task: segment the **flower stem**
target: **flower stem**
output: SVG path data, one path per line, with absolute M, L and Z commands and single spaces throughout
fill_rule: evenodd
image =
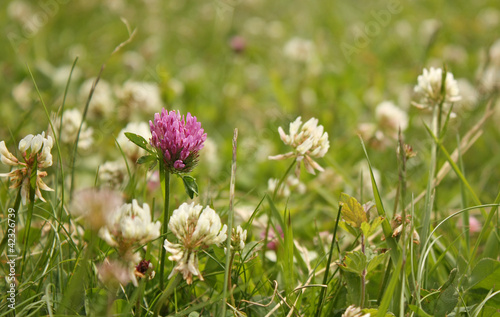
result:
M 361 299 L 360 308 L 363 308 L 364 306 L 365 299 L 366 283 L 366 276 L 367 272 L 366 268 L 362 271 L 361 278 Z M 363 233 L 361 233 L 361 248 L 364 255 L 365 253 L 365 238 Z
M 183 276 L 177 273 L 176 272 L 175 277 L 176 278 L 171 279 L 167 286 L 164 293 L 161 296 L 156 304 L 155 312 L 154 316 L 159 316 L 159 314 L 160 310 L 164 303 L 176 288 L 181 281 Z
M 37 160 L 35 155 L 35 158 L 30 175 L 30 183 L 29 198 L 28 207 L 27 220 L 25 226 L 25 232 L 23 242 L 24 244 L 22 261 L 21 272 L 20 276 L 23 276 L 24 269 L 26 264 L 26 253 L 29 246 L 29 240 L 30 230 L 33 212 L 34 207 L 35 195 L 37 175 Z
M 165 238 L 168 230 L 169 217 L 169 213 L 170 179 L 170 174 L 168 170 L 164 168 L 161 168 L 164 175 L 164 181 L 165 185 L 164 196 L 165 204 L 164 202 L 163 224 L 162 228 L 161 237 Z M 165 255 L 166 251 L 162 242 L 161 246 L 160 269 L 160 289 L 164 289 L 164 277 Z

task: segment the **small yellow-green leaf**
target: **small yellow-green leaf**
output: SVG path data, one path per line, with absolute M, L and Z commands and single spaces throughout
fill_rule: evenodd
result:
M 374 256 L 369 262 L 367 268 L 367 272 L 371 272 L 374 269 L 380 264 L 384 262 L 387 258 L 389 254 L 390 253 L 386 252 Z
M 363 208 L 359 202 L 355 198 L 348 195 L 342 192 L 340 202 L 342 206 L 342 215 L 345 221 L 355 228 L 360 228 L 362 223 L 368 221 L 366 214 Z
M 351 234 L 356 237 L 359 235 L 359 231 L 358 233 L 355 228 L 354 228 L 350 225 L 344 221 L 339 221 L 339 226 L 344 230 L 347 232 L 351 233 Z
M 365 254 L 360 251 L 353 251 L 351 252 L 347 252 L 342 265 L 339 266 L 342 270 L 354 273 L 361 275 L 362 273 L 366 268 L 367 260 Z

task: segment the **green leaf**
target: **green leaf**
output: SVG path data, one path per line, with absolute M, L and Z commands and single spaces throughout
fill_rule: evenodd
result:
M 114 301 L 111 308 L 115 315 L 116 314 L 120 315 L 126 312 L 124 310 L 126 306 L 127 308 L 127 301 L 126 301 L 123 299 L 118 299 Z
M 385 261 L 389 255 L 388 251 L 374 256 L 369 262 L 367 268 L 367 272 L 370 272 L 377 267 L 377 266 Z
M 362 313 L 365 314 L 369 313 L 371 317 L 372 316 L 376 316 L 377 313 L 378 315 L 378 309 L 370 308 L 372 309 L 364 309 L 363 308 Z M 393 317 L 396 316 L 392 313 L 387 313 L 386 312 L 385 317 Z
M 457 270 L 455 267 L 450 273 L 448 280 L 443 285 L 440 289 L 440 293 L 437 299 L 435 306 L 434 312 L 434 316 L 439 317 L 444 317 L 453 310 L 456 306 L 458 302 L 458 293 L 456 290 L 456 284 L 455 279 L 457 275 Z
M 342 206 L 342 215 L 345 221 L 355 228 L 360 228 L 362 223 L 368 222 L 366 214 L 363 208 L 359 202 L 355 198 L 348 195 L 342 192 L 340 202 Z
M 409 307 L 413 312 L 417 313 L 417 316 L 424 317 L 433 317 L 433 316 L 427 313 L 422 309 L 418 307 L 415 305 L 409 305 Z
M 187 175 L 183 175 L 185 176 L 181 176 L 181 177 L 183 181 L 186 192 L 191 199 L 195 196 L 194 195 L 198 196 L 199 194 L 198 190 L 198 186 L 195 180 L 196 179 L 191 176 Z
M 344 221 L 339 221 L 339 226 L 347 232 L 351 233 L 351 234 L 356 237 L 359 235 L 359 231 L 358 233 L 357 230 L 350 225 Z
M 157 159 L 157 157 L 153 155 L 144 155 L 146 156 L 142 156 L 137 160 L 137 164 L 142 164 L 155 162 Z
M 362 273 L 365 269 L 367 264 L 367 260 L 365 255 L 363 252 L 359 251 L 353 251 L 351 252 L 347 252 L 346 256 L 344 258 L 343 264 L 339 266 L 342 270 L 350 272 L 355 273 L 361 276 Z
M 376 217 L 371 224 L 367 222 L 363 222 L 361 225 L 361 229 L 366 238 L 372 235 L 376 230 L 378 226 L 382 223 L 383 217 Z
M 473 269 L 470 277 L 465 286 L 466 289 L 469 289 L 473 287 L 479 287 L 489 289 L 493 288 L 493 284 L 497 284 L 500 279 L 500 261 L 493 259 L 489 258 L 481 259 Z
M 141 136 L 140 135 L 128 132 L 125 132 L 125 136 L 131 141 L 138 146 L 149 152 L 152 150 L 148 149 L 148 144 L 146 140 Z

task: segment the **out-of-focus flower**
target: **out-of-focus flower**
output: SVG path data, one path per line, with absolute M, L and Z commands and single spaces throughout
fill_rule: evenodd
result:
M 292 146 L 293 151 L 288 153 L 269 157 L 269 159 L 276 160 L 280 160 L 292 157 L 296 157 L 297 164 L 296 172 L 297 178 L 300 172 L 300 162 L 304 161 L 304 165 L 308 173 L 315 174 L 315 169 L 319 171 L 324 171 L 324 169 L 311 158 L 320 158 L 325 155 L 329 148 L 328 132 L 324 132 L 324 129 L 322 125 L 318 125 L 318 119 L 312 118 L 302 125 L 301 117 L 299 116 L 294 122 L 290 123 L 289 135 L 285 134 L 282 127 L 277 128 L 281 139 L 285 144 Z
M 78 131 L 82 120 L 82 114 L 76 109 L 65 110 L 62 116 L 62 127 L 61 134 L 58 139 L 63 143 L 71 145 L 75 143 L 78 135 Z M 91 127 L 87 127 L 86 123 L 84 122 L 81 129 L 78 141 L 78 148 L 84 150 L 88 150 L 92 146 L 93 142 L 93 130 Z M 53 121 L 54 128 L 57 134 L 60 126 L 60 120 L 56 117 Z
M 231 243 L 231 248 L 236 251 L 240 251 L 244 249 L 247 236 L 247 230 L 243 230 L 241 226 L 238 225 L 236 228 L 232 228 Z
M 130 281 L 137 287 L 137 280 L 134 274 L 134 270 L 128 265 L 120 261 L 114 260 L 110 261 L 106 258 L 103 263 L 97 266 L 97 270 L 99 279 L 103 284 L 112 289 L 116 289 L 120 285 L 127 285 Z
M 126 181 L 128 177 L 126 166 L 122 159 L 117 161 L 110 161 L 106 162 L 100 166 L 98 175 L 101 185 L 114 189 L 120 189 Z
M 230 39 L 230 43 L 229 43 L 232 50 L 236 53 L 241 53 L 245 50 L 246 46 L 246 42 L 244 38 L 241 36 L 235 36 Z
M 497 67 L 493 65 L 489 65 L 483 72 L 481 78 L 481 84 L 484 91 L 488 92 L 492 92 L 500 89 L 500 67 Z
M 35 197 L 45 202 L 40 190 L 49 191 L 54 191 L 43 182 L 42 178 L 47 176 L 47 172 L 39 170 L 52 166 L 52 158 L 51 151 L 53 144 L 53 139 L 49 136 L 45 139 L 45 131 L 35 136 L 31 134 L 28 135 L 19 142 L 19 148 L 24 162 L 22 162 L 9 151 L 6 146 L 4 141 L 0 141 L 0 150 L 1 162 L 6 165 L 17 168 L 10 172 L 0 174 L 0 177 L 9 177 L 12 183 L 11 188 L 17 188 L 21 187 L 21 195 L 23 203 L 29 202 L 30 182 L 30 177 L 34 167 L 36 170 Z
M 500 67 L 500 39 L 497 39 L 492 45 L 490 48 L 489 52 L 489 56 L 490 62 L 494 65 L 498 67 Z
M 32 101 L 31 94 L 33 90 L 33 85 L 31 81 L 25 80 L 15 86 L 12 90 L 12 94 L 13 98 L 19 106 L 23 109 L 27 109 L 31 102 Z
M 488 30 L 493 29 L 499 25 L 500 23 L 500 12 L 498 9 L 491 7 L 487 7 L 480 11 L 476 17 L 477 21 L 483 28 Z
M 422 21 L 419 28 L 419 32 L 420 40 L 423 45 L 429 45 L 434 38 L 437 33 L 440 29 L 442 25 L 442 22 L 436 19 L 428 19 Z
M 268 249 L 276 251 L 278 246 L 279 240 L 278 236 L 273 228 L 269 228 L 267 236 L 267 242 L 268 240 L 267 247 Z M 277 230 L 282 239 L 284 235 L 282 228 L 279 226 L 277 226 Z M 265 239 L 266 235 L 265 230 L 260 233 L 261 239 Z
M 460 106 L 466 109 L 471 109 L 478 103 L 479 97 L 478 91 L 476 89 L 468 80 L 464 78 L 461 78 L 457 80 L 458 85 L 462 98 L 458 104 Z
M 178 209 L 174 210 L 168 225 L 170 229 L 178 239 L 178 243 L 175 244 L 165 239 L 164 244 L 165 249 L 172 254 L 168 260 L 177 262 L 169 277 L 172 277 L 175 272 L 181 273 L 188 284 L 192 284 L 193 275 L 203 279 L 198 267 L 198 258 L 197 253 L 200 248 L 209 246 L 213 244 L 218 245 L 227 239 L 227 225 L 222 226 L 220 218 L 215 211 L 208 206 L 204 208 L 200 205 L 183 203 Z
M 414 89 L 415 93 L 421 98 L 422 106 L 432 107 L 437 105 L 441 102 L 450 103 L 458 101 L 461 99 L 457 82 L 451 72 L 446 72 L 446 77 L 444 81 L 445 86 L 442 94 L 443 70 L 440 68 L 435 68 L 431 67 L 429 70 L 424 68 L 423 74 L 418 76 L 418 83 Z
M 288 41 L 285 45 L 283 51 L 286 57 L 290 58 L 292 60 L 299 62 L 308 62 L 312 60 L 315 54 L 315 47 L 312 41 L 296 37 Z
M 353 305 L 350 305 L 342 315 L 342 317 L 369 317 L 372 315 L 369 313 L 364 314 L 360 308 Z
M 121 130 L 117 138 L 117 141 L 125 155 L 133 162 L 136 162 L 141 156 L 146 155 L 146 151 L 133 143 L 125 136 L 125 133 L 128 132 L 136 134 L 142 136 L 145 140 L 149 139 L 151 134 L 150 129 L 147 123 L 143 122 L 135 123 L 137 122 L 129 122 L 125 128 Z
M 279 190 L 278 189 L 277 195 L 285 197 L 289 197 L 292 190 L 300 194 L 304 194 L 306 192 L 306 188 L 305 184 L 301 182 L 296 176 L 290 175 L 286 179 Z M 268 191 L 274 192 L 279 182 L 279 179 L 272 178 L 268 180 Z
M 168 112 L 163 108 L 161 113 L 155 113 L 154 120 L 149 122 L 152 136 L 149 143 L 158 150 L 164 161 L 166 168 L 172 173 L 188 173 L 194 168 L 198 161 L 199 151 L 203 148 L 203 144 L 207 136 L 197 119 L 189 113 L 185 117 L 181 116 L 179 112 L 172 111 Z
M 446 61 L 454 62 L 458 64 L 464 64 L 467 62 L 468 56 L 466 49 L 462 46 L 451 44 L 446 46 L 445 46 L 442 53 L 443 57 Z
M 122 196 L 119 192 L 108 189 L 96 189 L 90 188 L 88 189 L 84 189 L 76 192 L 73 198 L 70 211 L 72 215 L 82 219 L 85 226 L 94 231 L 97 231 L 110 223 L 112 214 L 123 204 Z
M 89 105 L 88 112 L 87 114 L 89 118 L 96 119 L 106 117 L 113 113 L 115 103 L 112 90 L 110 85 L 106 80 L 100 79 L 93 93 L 91 101 Z M 86 102 L 89 96 L 94 79 L 89 79 L 83 83 L 80 89 L 80 99 L 82 102 Z
M 155 222 L 151 222 L 151 212 L 148 204 L 144 203 L 141 209 L 136 200 L 134 199 L 131 204 L 123 204 L 120 209 L 114 211 L 107 225 L 101 228 L 98 235 L 111 246 L 116 247 L 123 260 L 127 262 L 134 263 L 138 263 L 137 254 L 133 254 L 133 249 L 138 246 L 148 242 L 159 237 L 161 224 L 159 221 Z
M 137 112 L 149 114 L 154 112 L 163 107 L 160 90 L 157 84 L 148 82 L 127 81 L 122 85 L 124 86 L 116 90 L 116 95 L 126 108 L 127 116 L 132 112 Z
M 476 233 L 481 231 L 482 225 L 479 221 L 478 219 L 473 216 L 469 216 L 469 229 L 470 233 Z
M 379 128 L 386 134 L 395 139 L 397 138 L 398 134 L 398 130 L 404 131 L 408 126 L 408 116 L 406 112 L 398 107 L 391 101 L 384 101 L 377 106 L 375 111 L 375 115 Z

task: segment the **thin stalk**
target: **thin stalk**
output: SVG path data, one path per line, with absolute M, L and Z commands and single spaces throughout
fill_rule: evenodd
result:
M 337 217 L 335 225 L 329 254 L 328 259 L 326 264 L 325 273 L 323 280 L 323 285 L 327 285 L 330 266 L 332 260 L 333 254 L 333 250 L 336 243 L 336 236 L 337 230 L 342 208 L 340 204 L 338 211 Z M 321 288 L 319 300 L 316 315 L 316 317 L 320 317 L 322 309 L 326 291 L 326 288 Z
M 73 150 L 73 155 L 71 165 L 72 174 L 71 178 L 70 193 L 70 201 L 73 196 L 74 189 L 75 169 L 75 165 L 77 153 L 79 139 L 80 135 L 88 110 L 91 101 L 95 90 L 104 69 L 106 65 L 102 65 L 99 73 L 91 88 L 82 116 L 82 120 L 79 127 Z
M 361 297 L 360 308 L 363 308 L 364 306 L 365 301 L 366 283 L 366 275 L 367 273 L 366 268 L 364 268 L 361 275 Z M 363 233 L 361 233 L 361 249 L 363 254 L 365 254 L 365 238 Z
M 233 140 L 232 163 L 231 172 L 230 189 L 230 193 L 227 230 L 228 234 L 226 244 L 226 255 L 224 281 L 223 298 L 224 298 L 222 310 L 222 316 L 225 316 L 226 312 L 226 302 L 228 289 L 232 288 L 231 287 L 231 270 L 232 262 L 234 258 L 234 254 L 231 250 L 231 241 L 233 222 L 234 208 L 235 184 L 236 163 L 237 153 L 237 145 L 238 129 L 234 130 Z
M 436 173 L 437 159 L 437 154 L 438 146 L 436 142 L 433 142 L 431 149 L 431 156 L 428 179 L 426 191 L 425 202 L 425 207 L 424 211 L 423 224 L 421 234 L 421 238 L 426 242 L 428 235 L 431 224 L 430 220 L 433 207 L 434 185 L 434 177 Z M 436 104 L 433 108 L 432 129 L 433 134 L 439 139 L 438 132 L 439 134 L 438 126 L 438 122 L 439 108 Z M 418 281 L 421 287 L 426 287 L 426 277 L 424 277 L 424 281 Z M 423 248 L 421 252 L 426 252 Z M 423 262 L 422 265 L 426 265 Z
M 182 280 L 182 276 L 176 272 L 175 277 L 175 278 L 171 279 L 167 286 L 164 293 L 161 296 L 156 304 L 154 315 L 156 317 L 160 316 L 159 315 L 160 310 L 164 303 L 170 296 L 174 291 L 178 285 Z
M 462 220 L 464 229 L 468 232 L 465 235 L 467 256 L 471 255 L 470 254 L 470 243 L 469 212 L 467 211 L 462 214 Z M 465 188 L 463 182 L 460 182 L 461 196 L 462 209 L 465 209 L 467 205 L 467 200 Z M 458 164 L 463 175 L 465 176 L 465 174 L 463 160 L 460 149 L 460 146 L 457 147 L 458 153 Z M 457 135 L 457 144 L 460 145 L 460 138 L 458 134 Z
M 286 178 L 290 172 L 292 168 L 296 163 L 295 159 L 288 168 L 285 173 L 280 180 L 276 186 L 276 187 L 273 193 L 273 201 L 274 201 L 280 188 L 283 184 Z
M 20 276 L 23 276 L 24 269 L 26 264 L 25 259 L 26 261 L 26 253 L 28 248 L 30 231 L 33 212 L 34 209 L 35 191 L 37 175 L 37 166 L 38 162 L 36 154 L 35 157 L 30 175 L 30 184 L 29 199 L 28 208 L 27 221 L 25 225 L 24 245 L 23 252 L 21 271 Z
M 401 239 L 403 264 L 403 268 L 401 271 L 401 276 L 400 278 L 402 282 L 401 287 L 400 298 L 399 304 L 400 316 L 404 316 L 404 299 L 405 277 L 406 271 L 405 267 L 406 263 L 406 230 L 407 232 L 406 223 L 406 208 L 405 210 L 406 202 L 406 158 L 407 160 L 401 129 L 399 129 L 399 160 L 400 164 L 399 173 L 399 180 L 398 189 L 401 195 L 402 219 L 402 234 Z M 412 235 L 412 231 L 408 234 Z
M 161 168 L 164 175 L 165 189 L 164 193 L 164 197 L 165 203 L 164 202 L 163 223 L 161 235 L 162 238 L 166 238 L 167 233 L 168 229 L 169 217 L 170 217 L 169 212 L 170 185 L 170 172 L 165 168 Z M 162 290 L 164 287 L 164 275 L 165 257 L 166 251 L 162 243 L 161 246 L 160 269 L 160 289 Z

